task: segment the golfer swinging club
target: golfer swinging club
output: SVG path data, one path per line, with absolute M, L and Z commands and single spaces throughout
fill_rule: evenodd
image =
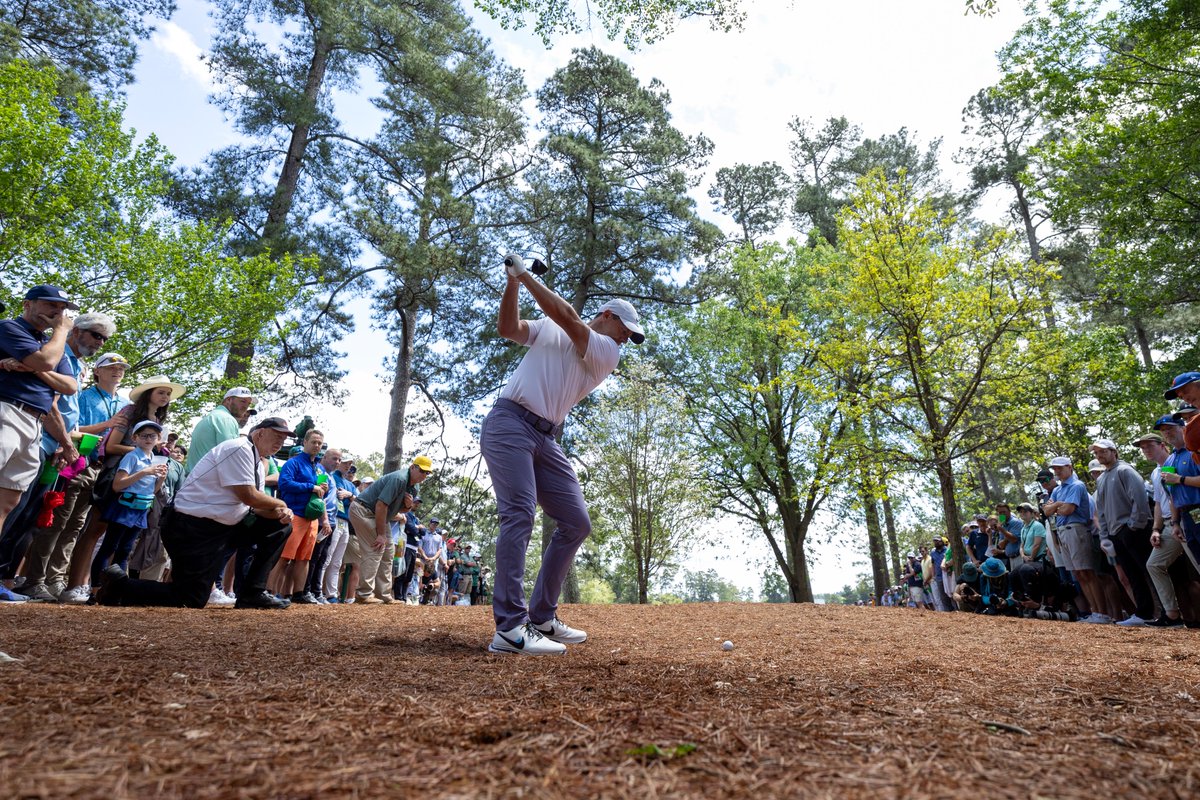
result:
M 498 332 L 505 338 L 529 348 L 482 425 L 481 446 L 497 499 L 500 533 L 496 544 L 493 607 L 497 630 L 488 649 L 493 652 L 538 655 L 565 653 L 565 645 L 584 642 L 588 635 L 559 621 L 556 612 L 560 590 L 579 547 L 591 532 L 591 524 L 578 479 L 556 440 L 569 410 L 611 374 L 619 360 L 619 346 L 629 340 L 639 345 L 645 337 L 637 312 L 629 302 L 617 299 L 604 303 L 590 323 L 583 322 L 571 304 L 530 275 L 521 256 L 509 254 L 504 261 L 508 277 L 498 316 Z M 544 557 L 527 609 L 523 585 L 525 558 L 538 502 L 557 525 Z M 547 318 L 530 321 L 520 319 L 518 307 L 519 286 L 524 285 Z

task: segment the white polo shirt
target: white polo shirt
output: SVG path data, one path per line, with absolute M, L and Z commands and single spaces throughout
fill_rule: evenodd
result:
M 590 336 L 586 354 L 581 358 L 571 339 L 558 325 L 548 318 L 529 321 L 528 350 L 499 396 L 517 403 L 536 414 L 556 424 L 562 423 L 572 408 L 610 375 L 619 361 L 619 347 L 614 339 L 589 328 Z
M 252 442 L 246 438 L 240 437 L 217 444 L 198 462 L 176 494 L 174 504 L 178 512 L 228 525 L 238 524 L 251 511 L 250 507 L 237 498 L 233 487 L 250 486 L 261 491 L 265 480 L 265 466 Z

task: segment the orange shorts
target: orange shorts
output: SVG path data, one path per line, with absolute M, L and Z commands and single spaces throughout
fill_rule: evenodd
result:
M 317 540 L 318 526 L 318 520 L 312 520 L 306 519 L 301 516 L 293 516 L 292 523 L 292 531 L 279 558 L 284 560 L 297 561 L 308 561 L 311 557 Z

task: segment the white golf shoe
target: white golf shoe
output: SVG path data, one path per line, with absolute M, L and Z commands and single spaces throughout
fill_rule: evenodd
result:
M 560 655 L 566 652 L 565 645 L 551 640 L 545 636 L 531 624 L 526 624 L 504 631 L 497 630 L 488 648 L 489 652 L 500 653 L 512 653 L 526 655 Z

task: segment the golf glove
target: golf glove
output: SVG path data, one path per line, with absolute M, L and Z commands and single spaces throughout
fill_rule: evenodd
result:
M 511 253 L 505 256 L 504 263 L 505 267 L 509 275 L 516 278 L 527 271 L 523 258 L 516 254 Z

